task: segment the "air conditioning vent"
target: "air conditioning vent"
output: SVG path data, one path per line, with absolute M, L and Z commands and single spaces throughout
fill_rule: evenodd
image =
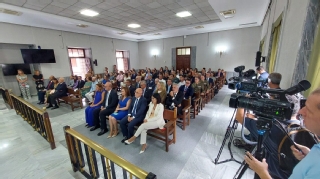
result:
M 76 26 L 83 28 L 87 28 L 89 26 L 84 24 L 83 24 L 79 24 Z
M 19 16 L 22 15 L 22 12 L 15 11 L 7 9 L 0 8 L 0 12 L 3 13 L 11 15 Z
M 239 24 L 239 26 L 245 26 L 250 25 L 257 24 L 257 22 L 253 22 L 251 23 Z
M 234 17 L 234 16 L 236 12 L 236 10 L 235 9 L 231 9 L 231 10 L 222 11 L 221 10 L 220 15 L 222 15 L 225 19 Z
M 200 29 L 205 27 L 203 26 L 198 26 L 194 27 L 196 29 Z
M 122 32 L 118 32 L 119 35 L 123 35 L 127 33 Z
M 139 39 L 135 39 L 139 41 L 142 40 L 143 40 L 143 38 Z
M 154 33 L 156 34 L 152 34 L 155 35 L 161 35 L 161 33 Z

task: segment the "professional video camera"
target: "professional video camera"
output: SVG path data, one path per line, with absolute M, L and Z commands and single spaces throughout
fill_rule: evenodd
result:
M 257 87 L 259 82 L 265 83 L 267 82 L 266 80 L 260 81 L 256 79 L 256 74 L 254 70 L 252 69 L 247 70 L 249 71 L 243 72 L 243 71 L 245 68 L 245 66 L 239 66 L 235 68 L 234 67 L 234 71 L 239 73 L 239 77 L 233 77 L 229 78 L 229 81 L 233 80 L 234 81 L 228 84 L 228 88 L 233 90 L 238 89 L 236 90 L 246 91 L 246 86 L 253 86 Z
M 293 104 L 289 103 L 285 95 L 293 95 L 306 89 L 310 88 L 311 84 L 306 80 L 302 80 L 296 85 L 286 90 L 276 89 L 267 89 L 255 86 L 254 84 L 242 82 L 242 86 L 245 91 L 249 91 L 249 93 L 254 94 L 254 97 L 250 96 L 250 97 L 243 94 L 237 93 L 233 93 L 229 101 L 229 107 L 236 108 L 240 107 L 241 108 L 245 108 L 248 110 L 252 110 L 255 115 L 261 117 L 272 120 L 273 119 L 282 120 L 286 119 L 290 119 L 292 114 Z M 279 100 L 274 100 L 262 98 L 262 95 L 266 93 L 276 94 L 280 96 Z

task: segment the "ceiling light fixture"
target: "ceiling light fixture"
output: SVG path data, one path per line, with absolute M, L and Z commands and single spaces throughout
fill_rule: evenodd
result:
M 137 24 L 128 24 L 128 27 L 133 28 L 138 28 L 142 26 L 138 24 Z
M 236 12 L 236 10 L 234 9 L 230 9 L 232 10 L 220 11 L 220 15 L 222 15 L 225 19 L 234 17 L 234 16 Z
M 181 17 L 184 18 L 182 17 L 187 17 L 193 15 L 189 12 L 187 11 L 183 11 L 175 14 L 177 15 L 176 16 Z
M 119 35 L 123 35 L 127 33 L 122 32 L 118 32 Z
M 95 16 L 99 15 L 99 13 L 92 10 L 86 9 L 82 10 L 79 12 L 83 15 L 92 17 Z
M 205 27 L 203 26 L 198 26 L 194 27 L 196 29 L 200 29 Z
M 161 33 L 156 33 L 153 35 L 161 35 Z
M 89 25 L 81 24 L 77 24 L 77 26 L 83 28 L 87 28 L 88 26 Z

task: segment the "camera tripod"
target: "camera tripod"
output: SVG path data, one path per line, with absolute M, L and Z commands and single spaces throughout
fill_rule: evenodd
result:
M 230 161 L 234 161 L 240 164 L 242 163 L 240 162 L 234 158 L 233 154 L 231 150 L 231 144 L 233 140 L 235 130 L 236 130 L 238 125 L 238 121 L 234 118 L 237 110 L 235 107 L 235 109 L 232 116 L 228 126 L 226 130 L 226 132 L 221 146 L 218 154 L 214 161 L 214 164 L 218 164 L 225 163 Z M 219 159 L 222 152 L 225 144 L 227 140 L 230 137 L 228 144 L 228 148 L 230 155 L 231 158 L 226 160 L 222 161 L 219 162 Z M 231 124 L 232 122 L 232 126 Z
M 253 152 L 256 148 L 255 154 L 254 155 L 257 160 L 262 161 L 264 153 L 263 152 L 262 146 L 264 138 L 266 138 L 265 134 L 267 134 L 268 135 L 273 123 L 273 121 L 267 118 L 262 117 L 258 117 L 257 123 L 256 123 L 258 131 L 258 140 L 257 145 L 253 150 Z M 243 161 L 240 167 L 236 173 L 234 177 L 234 179 L 240 179 L 243 175 L 249 166 L 249 165 L 244 162 L 246 161 Z M 260 178 L 255 172 L 254 179 L 260 179 Z M 238 172 L 240 171 L 240 173 Z M 238 174 L 239 173 L 239 176 Z

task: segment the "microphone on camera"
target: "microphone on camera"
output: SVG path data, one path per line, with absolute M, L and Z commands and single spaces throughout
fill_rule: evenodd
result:
M 311 86 L 310 82 L 306 80 L 304 80 L 300 81 L 297 85 L 291 87 L 286 90 L 285 91 L 286 94 L 292 95 L 298 93 L 302 91 L 304 91 L 310 88 Z

